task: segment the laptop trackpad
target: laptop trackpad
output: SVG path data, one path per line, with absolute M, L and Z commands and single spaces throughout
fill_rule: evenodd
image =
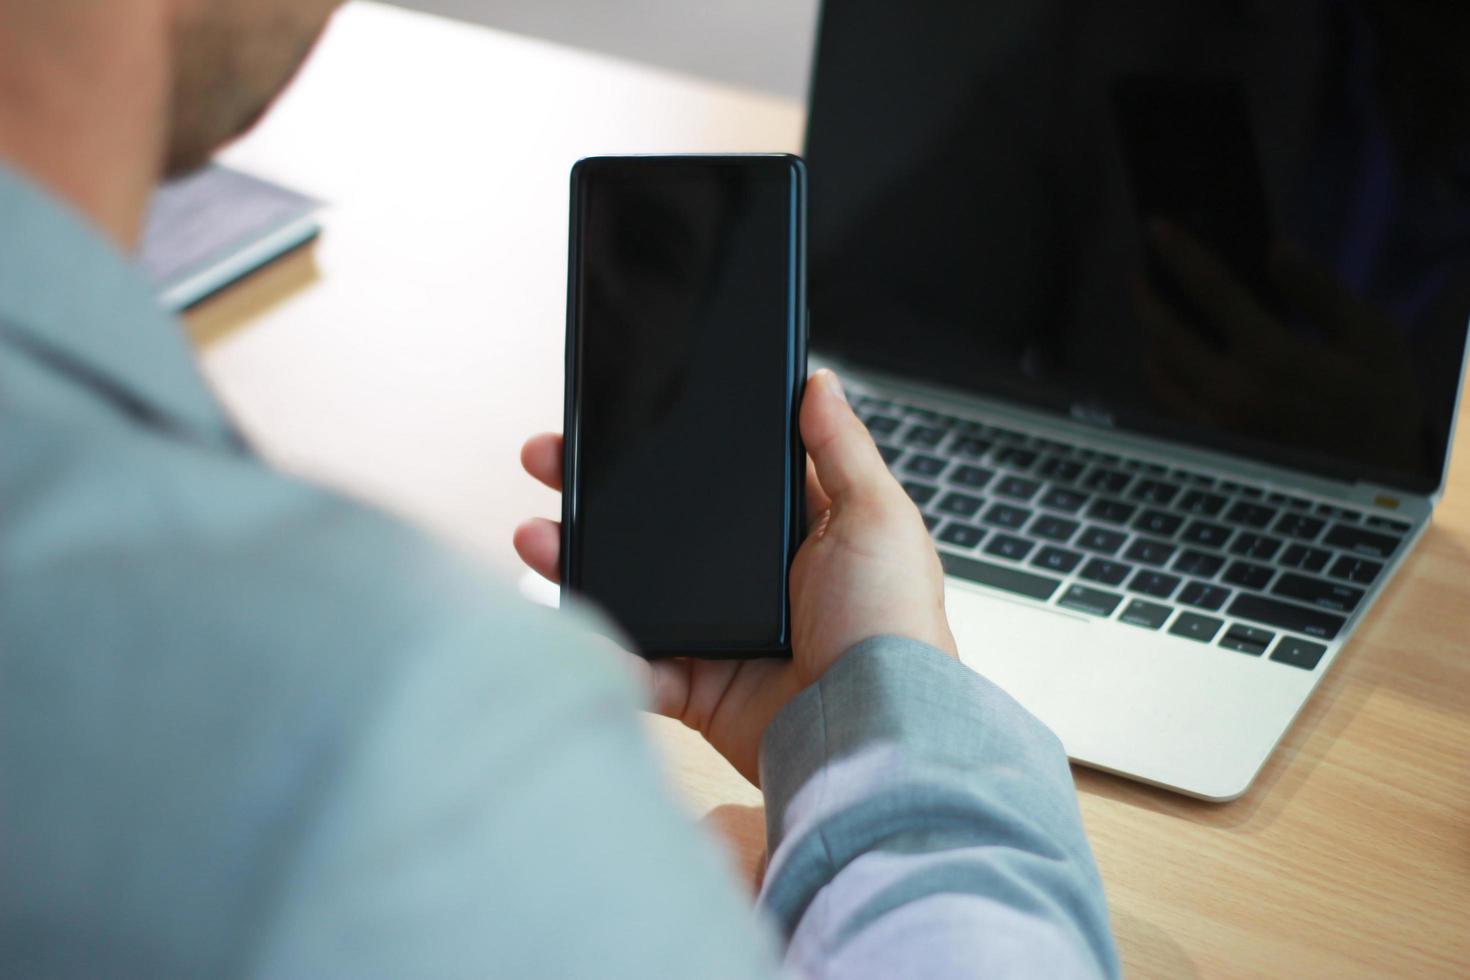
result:
M 1202 642 L 991 592 L 950 578 L 945 594 L 949 618 L 964 662 L 1008 692 L 1059 736 L 1073 760 L 1216 799 L 1235 796 L 1247 785 L 1309 689 L 1315 674 Z

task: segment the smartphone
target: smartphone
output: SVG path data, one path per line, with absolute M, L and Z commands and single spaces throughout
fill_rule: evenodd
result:
M 1211 250 L 1232 275 L 1268 310 L 1280 309 L 1279 294 L 1270 276 L 1269 259 L 1273 230 L 1247 97 L 1239 81 L 1225 77 L 1167 74 L 1122 76 L 1110 84 L 1111 105 L 1140 226 L 1154 219 L 1165 219 L 1184 229 Z M 1225 338 L 1210 318 L 1174 279 L 1151 243 L 1145 243 L 1149 279 L 1169 303 L 1188 316 L 1205 338 L 1223 348 Z
M 797 156 L 764 155 L 605 157 L 583 159 L 572 170 L 566 377 L 562 563 L 562 591 L 592 600 L 611 615 L 643 655 L 727 658 L 789 655 L 791 634 L 789 570 L 803 534 L 805 455 L 798 428 L 798 412 L 807 370 L 806 259 L 806 171 Z

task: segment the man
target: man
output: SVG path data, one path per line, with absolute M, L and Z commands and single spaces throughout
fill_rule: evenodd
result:
M 669 661 L 643 668 L 656 708 L 700 729 L 766 796 L 771 862 L 754 922 L 709 846 L 671 804 L 637 720 L 633 674 L 592 636 L 590 617 L 530 609 L 475 568 L 386 518 L 272 472 L 250 453 L 200 379 L 182 335 L 128 260 L 155 179 L 193 166 L 254 121 L 304 57 L 335 4 L 321 0 L 0 0 L 0 973 L 9 976 L 773 976 L 781 959 L 799 975 L 1116 974 L 1104 903 L 1059 743 L 1006 696 L 959 664 L 943 610 L 942 573 L 921 523 L 828 372 L 815 376 L 802 412 L 816 519 L 793 572 L 794 660 L 724 664 Z M 544 575 L 556 570 L 556 526 L 532 521 L 516 535 L 519 552 Z M 529 442 L 525 466 L 554 487 L 559 477 L 557 438 Z

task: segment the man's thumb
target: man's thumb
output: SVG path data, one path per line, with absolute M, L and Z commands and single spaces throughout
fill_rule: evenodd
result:
M 800 418 L 802 436 L 822 487 L 833 500 L 862 492 L 887 476 L 887 470 L 867 429 L 854 413 L 846 400 L 840 381 L 831 370 L 822 369 L 813 374 L 806 387 Z

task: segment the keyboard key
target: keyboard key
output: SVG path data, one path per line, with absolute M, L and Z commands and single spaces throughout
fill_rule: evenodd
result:
M 1196 520 L 1191 522 L 1180 538 L 1185 542 L 1211 548 L 1222 548 L 1233 532 L 1228 527 L 1203 521 Z
M 1167 505 L 1179 494 L 1181 487 L 1163 480 L 1143 479 L 1134 487 L 1129 496 L 1133 499 L 1159 505 Z
M 1314 669 L 1327 649 L 1325 645 L 1293 637 L 1283 637 L 1272 653 L 1270 659 L 1282 663 L 1310 671 Z
M 1089 526 L 1075 542 L 1075 546 L 1091 551 L 1107 555 L 1115 554 L 1127 538 L 1126 534 L 1093 526 Z
M 1035 441 L 1039 447 L 1049 452 L 1065 455 L 1071 453 L 1075 447 L 1067 443 L 1050 439 L 1038 437 Z
M 993 491 L 996 495 L 1024 501 L 1028 501 L 1037 493 L 1041 485 L 1038 481 L 1016 476 L 1009 476 L 1002 479 L 995 487 Z
M 1192 550 L 1185 550 L 1173 564 L 1174 570 L 1203 578 L 1210 578 L 1217 574 L 1224 565 L 1226 560 L 1218 556 Z
M 1008 446 L 999 450 L 994 457 L 996 462 L 1018 470 L 1025 470 L 1036 462 L 1038 455 L 1035 451 L 1015 446 Z
M 1036 519 L 1029 528 L 1029 533 L 1043 539 L 1065 543 L 1074 535 L 1081 526 L 1078 521 L 1045 514 Z
M 921 515 L 926 529 L 932 532 L 936 528 L 940 522 L 940 518 L 934 515 L 925 513 Z
M 1139 599 L 1133 599 L 1119 616 L 1120 621 L 1143 628 L 1154 630 L 1161 628 L 1173 611 L 1171 607 Z
M 1121 601 L 1122 595 L 1081 585 L 1073 585 L 1058 601 L 1058 605 L 1093 615 L 1103 617 L 1109 616 Z
M 1283 514 L 1274 526 L 1274 532 L 1304 541 L 1311 541 L 1316 539 L 1327 523 L 1323 520 L 1299 513 L 1289 512 Z
M 1386 558 L 1392 555 L 1401 540 L 1396 537 L 1359 528 L 1336 524 L 1328 532 L 1322 543 L 1341 549 L 1374 558 Z
M 991 430 L 998 438 L 1017 443 L 1025 441 L 1027 437 L 1023 433 L 997 426 L 992 426 Z
M 1355 522 L 1359 520 L 1359 515 L 1351 510 L 1323 503 L 1316 506 L 1315 513 L 1328 518 L 1343 521 Z
M 992 447 L 993 443 L 975 436 L 958 436 L 950 446 L 950 453 L 967 458 L 977 459 L 985 455 Z
M 891 467 L 903 454 L 904 450 L 900 448 L 887 445 L 879 444 L 877 448 L 885 463 Z
M 951 521 L 947 523 L 938 536 L 939 541 L 965 548 L 972 548 L 978 545 L 984 537 L 986 532 L 970 525 Z
M 1233 624 L 1219 642 L 1219 646 L 1254 656 L 1261 656 L 1274 638 L 1275 634 L 1270 631 L 1241 624 Z
M 869 416 L 866 423 L 869 430 L 875 437 L 894 433 L 900 426 L 900 420 L 892 417 L 879 414 Z
M 1365 594 L 1363 590 L 1347 585 L 1289 572 L 1283 573 L 1271 589 L 1273 594 L 1303 602 L 1321 608 L 1337 612 L 1350 613 L 1356 609 Z
M 1047 546 L 1042 549 L 1032 561 L 1033 565 L 1063 574 L 1068 574 L 1078 565 L 1083 556 L 1076 552 L 1052 546 Z
M 1212 611 L 1219 609 L 1230 595 L 1230 590 L 1225 588 L 1196 581 L 1190 581 L 1184 587 L 1177 599 L 1180 603 Z
M 1015 530 L 1020 529 L 1030 518 L 1033 512 L 1028 509 L 1007 504 L 997 503 L 992 506 L 983 517 L 984 522 L 997 526 Z
M 904 470 L 917 475 L 933 477 L 942 472 L 947 465 L 945 460 L 936 457 L 920 454 L 915 454 L 904 464 Z
M 1229 615 L 1285 630 L 1328 640 L 1334 639 L 1345 625 L 1346 617 L 1259 595 L 1238 593 L 1227 610 Z
M 1052 488 L 1038 501 L 1042 506 L 1070 513 L 1074 513 L 1082 507 L 1090 497 L 1086 494 L 1062 488 Z
M 1023 561 L 1035 546 L 1033 542 L 1015 536 L 1003 534 L 996 534 L 984 549 L 986 553 L 1016 561 Z
M 1119 524 L 1126 523 L 1138 509 L 1134 505 L 1111 499 L 1102 498 L 1094 501 L 1087 511 L 1087 515 L 1094 519 L 1110 523 Z
M 1299 544 L 1294 544 L 1287 547 L 1278 560 L 1282 565 L 1307 571 L 1318 572 L 1322 571 L 1332 554 L 1326 550 Z
M 1235 538 L 1228 551 L 1232 554 L 1264 561 L 1269 560 L 1279 551 L 1283 543 L 1280 539 L 1260 534 L 1243 532 Z
M 1182 581 L 1179 577 L 1145 569 L 1140 571 L 1133 577 L 1128 586 L 1128 590 L 1160 598 L 1168 598 L 1179 586 Z
M 934 448 L 943 440 L 945 433 L 943 429 L 929 426 L 915 425 L 909 429 L 903 440 L 906 444 L 922 448 Z
M 907 481 L 903 483 L 903 488 L 915 503 L 922 506 L 934 498 L 938 492 L 938 487 L 914 481 Z
M 1202 516 L 1212 517 L 1218 515 L 1228 502 L 1226 497 L 1201 490 L 1191 490 L 1182 497 L 1177 507 L 1187 513 Z
M 1226 570 L 1222 577 L 1223 582 L 1245 588 L 1260 590 L 1265 588 L 1274 574 L 1274 570 L 1268 567 L 1243 561 L 1234 561 Z
M 983 500 L 966 494 L 952 491 L 946 494 L 939 502 L 935 508 L 939 511 L 949 515 L 968 518 L 978 513 L 984 502 Z
M 1084 578 L 1109 585 L 1120 585 L 1132 571 L 1132 567 L 1121 562 L 1099 558 L 1095 558 L 1088 561 L 1079 574 Z
M 1083 486 L 1088 489 L 1111 494 L 1120 493 L 1127 485 L 1131 479 L 1129 474 L 1103 468 L 1096 468 L 1083 479 Z
M 1287 506 L 1295 510 L 1302 511 L 1306 511 L 1310 510 L 1311 505 L 1309 501 L 1298 497 L 1287 495 L 1286 500 Z
M 1129 546 L 1124 557 L 1147 564 L 1161 566 L 1167 563 L 1176 550 L 1175 546 L 1165 542 L 1144 538 L 1138 538 Z
M 1071 482 L 1081 475 L 1085 465 L 1079 461 L 1054 457 L 1048 457 L 1038 468 L 1036 472 L 1039 476 L 1059 482 Z
M 1365 518 L 1364 522 L 1367 527 L 1384 530 L 1402 535 L 1408 533 L 1413 526 L 1406 522 L 1391 519 L 1374 515 L 1370 515 Z
M 1011 593 L 1042 601 L 1049 600 L 1061 583 L 1059 579 L 1035 574 L 981 560 L 941 551 L 940 558 L 946 574 Z
M 1158 510 L 1147 510 L 1142 513 L 1132 526 L 1138 530 L 1162 537 L 1170 537 L 1176 533 L 1183 523 L 1183 517 Z
M 1371 560 L 1347 555 L 1341 555 L 1330 570 L 1330 575 L 1360 584 L 1371 584 L 1376 578 L 1383 568 L 1382 564 Z
M 1188 638 L 1200 642 L 1209 643 L 1223 624 L 1223 620 L 1194 613 L 1182 612 L 1169 629 L 1170 634 Z
M 956 468 L 949 478 L 955 484 L 978 489 L 987 485 L 995 475 L 993 471 L 983 468 L 970 465 L 961 465 Z
M 1265 505 L 1242 501 L 1234 504 L 1225 515 L 1225 519 L 1235 523 L 1257 528 L 1266 528 L 1275 517 L 1277 513 L 1276 509 Z

